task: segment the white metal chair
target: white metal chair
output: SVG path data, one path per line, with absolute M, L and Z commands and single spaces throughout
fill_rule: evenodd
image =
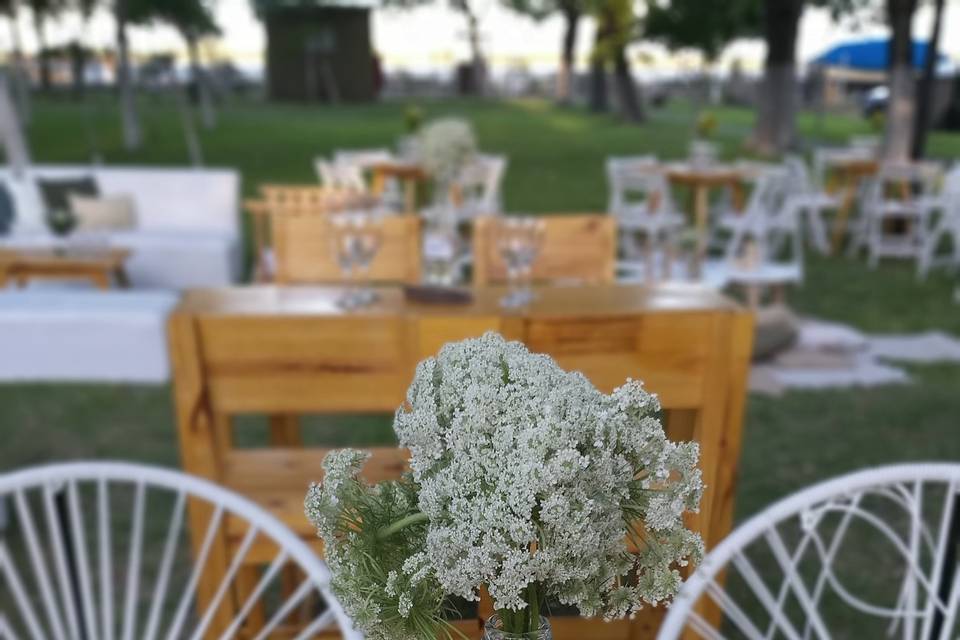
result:
M 668 271 L 675 237 L 685 224 L 685 217 L 677 211 L 667 179 L 654 156 L 609 157 L 606 168 L 609 189 L 608 212 L 616 218 L 621 256 L 629 261 L 644 258 L 646 279 L 653 277 L 654 255 L 665 248 Z
M 746 521 L 709 553 L 672 602 L 657 640 L 705 638 L 711 640 L 731 638 L 805 640 L 809 639 L 898 637 L 907 640 L 952 640 L 957 638 L 960 597 L 960 566 L 955 548 L 960 544 L 960 464 L 918 464 L 881 467 L 838 477 L 795 493 Z
M 924 228 L 923 241 L 917 261 L 918 277 L 923 280 L 933 267 L 944 262 L 956 269 L 960 269 L 960 163 L 946 175 L 941 193 L 936 198 L 931 198 L 921 204 L 924 210 Z M 942 259 L 937 254 L 944 240 L 949 240 L 952 245 L 952 256 Z
M 125 463 L 92 462 L 48 465 L 0 475 L 0 500 L 10 504 L 10 521 L 0 538 L 0 638 L 92 640 L 179 638 L 271 638 L 283 630 L 284 637 L 313 638 L 324 629 L 338 629 L 344 639 L 361 639 L 329 589 L 330 573 L 318 556 L 279 521 L 249 500 L 201 479 L 176 471 Z M 251 575 L 244 560 L 255 547 L 264 570 Z M 221 552 L 228 529 L 238 547 L 231 556 Z
M 817 186 L 803 158 L 796 156 L 790 156 L 784 161 L 792 183 L 791 188 L 791 195 L 798 210 L 798 215 L 805 218 L 809 240 L 821 254 L 827 254 L 829 250 L 829 242 L 827 230 L 823 215 L 827 211 L 836 209 L 839 204 L 836 198 Z
M 498 155 L 479 154 L 462 170 L 455 183 L 459 193 L 460 201 L 456 208 L 457 221 L 464 222 L 485 215 L 496 215 L 502 213 L 502 183 L 508 163 L 507 157 Z

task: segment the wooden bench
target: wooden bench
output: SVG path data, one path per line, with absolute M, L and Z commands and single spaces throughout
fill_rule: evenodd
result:
M 399 288 L 381 288 L 379 304 L 359 311 L 343 312 L 333 302 L 342 292 L 334 287 L 256 287 L 188 292 L 169 322 L 181 458 L 184 469 L 236 489 L 265 506 L 320 550 L 319 542 L 303 516 L 303 500 L 308 483 L 320 479 L 324 449 L 297 448 L 299 415 L 392 413 L 401 403 L 417 362 L 435 353 L 445 342 L 477 336 L 490 329 L 554 357 L 564 368 L 580 370 L 606 393 L 630 377 L 641 380 L 660 397 L 669 437 L 701 443 L 701 465 L 707 487 L 700 513 L 690 516 L 689 525 L 700 530 L 709 548 L 730 531 L 752 331 L 752 316 L 724 298 L 691 286 L 634 287 L 606 285 L 589 287 L 540 287 L 530 308 L 506 313 L 498 305 L 503 288 L 476 288 L 472 302 L 462 306 L 423 305 L 407 301 Z M 635 620 L 605 623 L 567 617 L 554 620 L 554 636 L 560 640 L 592 638 L 619 640 L 653 637 L 659 617 L 653 608 Z M 274 447 L 246 449 L 233 446 L 234 419 L 251 414 L 270 416 Z M 392 448 L 377 448 L 365 474 L 371 481 L 395 477 L 405 466 L 405 452 Z M 479 624 L 469 620 L 460 625 L 479 638 Z M 222 552 L 228 557 L 232 540 L 222 540 Z M 489 601 L 483 601 L 480 615 L 489 613 Z

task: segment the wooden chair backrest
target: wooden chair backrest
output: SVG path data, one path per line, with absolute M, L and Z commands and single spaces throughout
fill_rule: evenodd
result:
M 262 201 L 274 209 L 295 210 L 301 211 L 314 210 L 320 213 L 370 206 L 372 200 L 370 196 L 364 192 L 353 189 L 347 189 L 316 185 L 297 185 L 263 184 L 259 190 Z
M 375 204 L 375 198 L 361 191 L 333 188 L 315 185 L 298 185 L 264 184 L 259 187 L 259 197 L 244 200 L 244 208 L 251 217 L 251 228 L 254 247 L 254 280 L 258 282 L 273 281 L 275 276 L 272 261 L 268 257 L 273 244 L 271 216 L 278 214 L 323 215 L 353 209 L 366 209 Z
M 270 218 L 275 267 L 275 282 L 280 283 L 336 283 L 344 281 L 344 276 L 337 262 L 331 235 L 331 223 L 328 216 L 289 214 L 279 213 Z M 421 220 L 414 216 L 388 216 L 380 220 L 381 236 L 380 247 L 367 274 L 360 276 L 371 282 L 394 283 L 415 283 L 420 281 L 421 249 Z
M 548 215 L 536 217 L 544 224 L 544 239 L 533 269 L 533 280 L 540 282 L 598 284 L 614 282 L 615 276 L 616 236 L 616 220 L 607 214 L 587 214 L 583 215 Z M 476 219 L 473 234 L 473 284 L 478 286 L 507 282 L 506 264 L 496 244 L 496 225 L 501 224 L 501 219 L 493 215 Z

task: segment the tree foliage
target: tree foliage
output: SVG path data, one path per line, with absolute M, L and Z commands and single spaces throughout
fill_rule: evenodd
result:
M 714 60 L 729 42 L 739 37 L 756 34 L 760 28 L 762 3 L 758 0 L 727 0 L 723 2 L 705 2 L 701 0 L 648 0 L 644 29 L 645 36 L 663 43 L 671 49 L 694 49 L 702 53 L 708 60 Z
M 129 7 L 129 15 L 131 22 L 140 23 L 146 23 L 156 21 L 166 22 L 184 34 L 190 34 L 194 37 L 218 34 L 220 31 L 210 8 L 204 0 L 127 0 Z

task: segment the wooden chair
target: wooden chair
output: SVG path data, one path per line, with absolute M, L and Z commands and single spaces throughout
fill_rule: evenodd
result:
M 374 199 L 361 190 L 313 185 L 298 185 L 264 184 L 259 189 L 262 200 L 269 205 L 286 209 L 309 210 L 315 210 L 319 212 L 340 211 L 351 208 L 364 208 L 370 206 L 374 203 Z
M 533 267 L 533 280 L 539 282 L 574 282 L 584 284 L 597 284 L 614 282 L 615 276 L 616 236 L 616 222 L 613 217 L 603 214 L 586 214 L 582 215 L 550 215 L 537 217 L 544 222 L 544 238 L 540 253 Z M 506 267 L 496 245 L 496 225 L 501 223 L 498 217 L 482 217 L 475 221 L 473 236 L 473 283 L 477 286 L 506 282 Z
M 310 185 L 295 185 L 265 184 L 260 187 L 260 197 L 244 200 L 244 207 L 251 217 L 251 226 L 254 249 L 254 271 L 253 278 L 255 282 L 268 282 L 273 281 L 276 269 L 272 238 L 272 225 L 271 218 L 275 214 L 322 215 L 353 209 L 367 209 L 375 205 L 375 199 L 361 191 Z
M 279 213 L 270 217 L 276 282 L 285 284 L 298 283 L 343 283 L 344 277 L 338 265 L 331 237 L 331 222 L 328 216 Z M 420 281 L 421 252 L 420 245 L 421 238 L 420 219 L 414 216 L 391 216 L 380 218 L 381 244 L 368 272 L 359 276 L 363 280 L 371 282 L 415 283 Z
M 170 338 L 181 459 L 185 470 L 228 486 L 267 508 L 318 550 L 322 547 L 303 515 L 303 498 L 308 482 L 320 479 L 324 448 L 296 447 L 299 415 L 391 413 L 402 403 L 417 362 L 436 353 L 444 343 L 495 331 L 554 357 L 565 369 L 582 371 L 601 391 L 609 392 L 629 377 L 640 379 L 661 398 L 668 435 L 675 440 L 698 440 L 706 492 L 699 514 L 692 514 L 687 524 L 701 531 L 709 549 L 730 530 L 752 335 L 752 316 L 720 297 L 694 288 L 604 286 L 590 287 L 544 287 L 528 310 L 504 313 L 496 291 L 477 289 L 471 304 L 455 307 L 425 307 L 406 301 L 398 288 L 382 288 L 377 313 L 340 311 L 333 303 L 340 289 L 256 287 L 189 292 L 170 319 Z M 555 639 L 635 640 L 654 637 L 661 611 L 650 607 L 635 619 L 606 623 L 572 617 L 553 618 Z M 273 443 L 269 448 L 238 448 L 232 436 L 237 418 L 251 415 L 268 416 Z M 364 473 L 372 481 L 395 477 L 405 468 L 406 452 L 388 447 L 370 449 L 373 456 Z M 476 619 L 458 624 L 471 639 L 481 637 Z M 489 599 L 481 601 L 480 616 L 489 615 Z M 220 544 L 232 546 L 239 537 L 234 535 Z

